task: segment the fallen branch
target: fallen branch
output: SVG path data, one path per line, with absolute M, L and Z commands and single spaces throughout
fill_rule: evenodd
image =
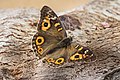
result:
M 115 68 L 119 66 L 120 62 L 120 15 L 120 1 L 118 0 L 95 0 L 90 3 L 82 8 L 82 11 L 81 9 L 77 9 L 69 13 L 65 13 L 65 14 L 60 16 L 60 18 L 67 31 L 69 35 L 73 36 L 75 41 L 80 43 L 85 46 L 88 46 L 93 51 L 96 56 L 96 61 L 94 62 L 84 63 L 80 62 L 72 63 L 68 63 L 63 66 L 55 68 L 56 67 L 49 67 L 44 64 L 42 64 L 41 60 L 38 60 L 32 50 L 31 43 L 32 37 L 36 32 L 36 28 L 35 26 L 31 26 L 30 23 L 35 20 L 38 20 L 39 16 L 39 10 L 33 9 L 19 9 L 11 10 L 13 9 L 4 10 L 0 10 L 0 49 L 0 77 L 1 79 L 10 80 L 98 80 L 106 73 L 113 70 Z

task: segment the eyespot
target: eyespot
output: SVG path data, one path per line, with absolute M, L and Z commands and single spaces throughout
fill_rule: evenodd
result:
M 42 28 L 40 28 L 44 31 L 46 31 L 52 26 L 50 24 L 50 20 L 46 19 L 44 20 L 43 20 L 42 24 Z
M 53 62 L 53 64 L 55 60 L 52 58 L 48 58 L 47 61 L 48 63 Z
M 48 23 L 46 22 L 44 22 L 44 27 L 47 27 L 48 25 Z
M 64 62 L 64 58 L 59 58 L 55 61 L 55 65 L 56 63 L 58 65 L 63 63 Z
M 39 47 L 37 51 L 39 51 L 37 52 L 41 54 L 39 55 L 42 55 L 43 49 L 44 48 Z
M 44 38 L 40 36 L 38 37 L 37 37 L 36 41 L 36 45 L 40 45 L 44 43 Z
M 78 60 L 83 59 L 83 55 L 78 53 L 76 53 L 70 57 L 70 60 Z

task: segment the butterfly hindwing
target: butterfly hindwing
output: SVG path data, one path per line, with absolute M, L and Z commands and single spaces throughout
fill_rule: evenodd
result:
M 67 53 L 65 48 L 60 48 L 62 49 L 59 49 L 51 54 L 52 55 L 47 55 L 44 60 L 49 64 L 52 63 L 50 64 L 60 65 L 66 62 L 67 60 Z
M 91 58 L 93 55 L 92 51 L 88 48 L 80 45 L 80 44 L 75 43 L 71 43 L 67 48 L 60 48 L 55 51 L 51 54 L 46 56 L 45 59 L 46 62 L 49 63 L 57 65 L 61 65 L 66 62 L 70 62 L 71 60 L 71 62 L 84 60 L 84 59 Z
M 72 42 L 70 46 L 68 46 L 67 51 L 69 56 L 69 60 L 72 61 L 78 61 L 89 58 L 93 56 L 93 52 L 88 48 L 74 42 L 73 44 Z

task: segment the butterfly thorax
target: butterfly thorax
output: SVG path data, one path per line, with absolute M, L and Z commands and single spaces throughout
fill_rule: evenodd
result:
M 68 48 L 66 47 L 70 45 L 72 41 L 72 37 L 67 37 L 62 40 L 57 44 L 56 45 L 56 46 L 52 48 L 52 49 L 45 53 L 47 54 L 51 54 L 61 48 Z
M 61 48 L 66 47 L 66 49 L 68 45 L 69 46 L 70 45 L 72 41 L 72 37 L 67 37 L 62 40 L 57 44 L 57 47 Z

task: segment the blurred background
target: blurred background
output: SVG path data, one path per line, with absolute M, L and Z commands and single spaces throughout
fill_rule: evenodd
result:
M 84 5 L 91 1 L 92 0 L 0 0 L 0 8 L 3 8 L 1 9 L 6 8 L 4 9 L 9 8 L 32 8 L 30 7 L 41 9 L 42 6 L 44 5 L 48 5 L 49 7 L 53 7 L 51 8 L 58 12 L 66 11 L 74 8 L 79 6 Z

